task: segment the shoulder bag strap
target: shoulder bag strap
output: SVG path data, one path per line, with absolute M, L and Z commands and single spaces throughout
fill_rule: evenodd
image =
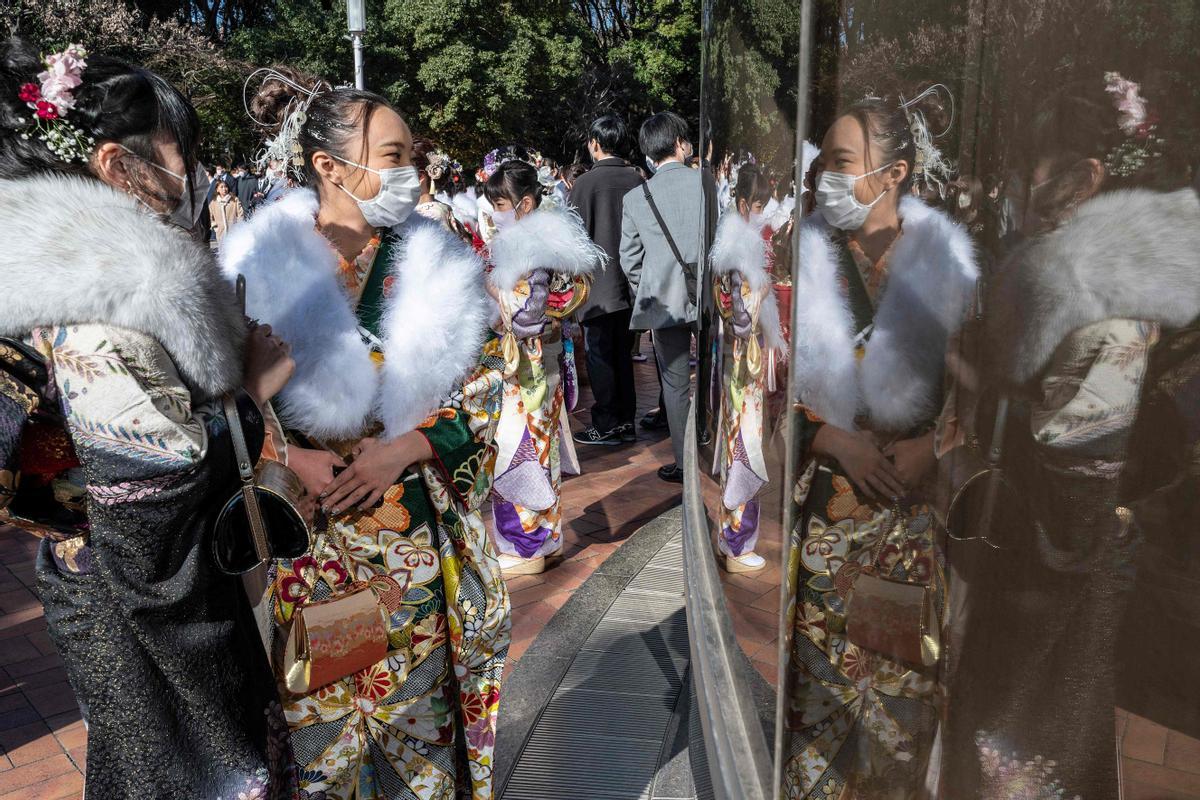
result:
M 696 301 L 696 277 L 693 265 L 683 259 L 672 236 L 653 199 L 648 182 L 643 182 L 642 188 L 648 204 L 676 260 L 684 272 L 689 303 L 694 305 Z
M 268 560 L 271 554 L 265 521 L 258 501 L 252 461 L 250 457 L 235 399 L 232 393 L 226 393 L 222 399 L 223 410 L 229 426 L 235 454 L 239 477 L 241 481 L 244 504 L 257 557 L 262 561 Z

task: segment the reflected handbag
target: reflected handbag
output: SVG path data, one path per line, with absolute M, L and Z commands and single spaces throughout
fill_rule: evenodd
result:
M 376 575 L 369 581 L 355 581 L 340 592 L 326 599 L 309 602 L 296 609 L 284 650 L 282 666 L 284 684 L 288 691 L 297 694 L 306 694 L 367 668 L 386 658 L 389 646 L 388 622 L 391 611 L 398 609 L 403 597 L 403 588 L 390 576 Z M 352 565 L 346 563 L 341 550 L 330 541 L 330 545 L 338 555 L 349 575 L 353 575 Z
M 880 537 L 870 563 L 856 577 L 849 594 L 847 609 L 847 637 L 851 643 L 882 654 L 898 661 L 929 667 L 935 665 L 941 656 L 941 628 L 936 609 L 934 588 L 930 585 L 881 576 L 880 560 L 886 541 L 897 535 L 903 540 L 907 533 L 907 521 L 898 508 L 894 511 L 893 522 L 887 534 Z
M 222 400 L 224 414 L 229 425 L 241 486 L 222 508 L 215 520 L 212 543 L 212 555 L 218 570 L 229 575 L 243 575 L 271 558 L 297 558 L 308 550 L 310 543 L 310 526 L 298 508 L 305 489 L 298 476 L 283 464 L 272 460 L 264 460 L 254 469 L 234 397 L 227 393 Z

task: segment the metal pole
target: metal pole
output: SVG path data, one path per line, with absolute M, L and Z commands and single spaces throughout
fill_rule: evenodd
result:
M 355 85 L 358 90 L 365 90 L 362 34 L 355 32 L 352 36 L 354 55 L 354 65 Z

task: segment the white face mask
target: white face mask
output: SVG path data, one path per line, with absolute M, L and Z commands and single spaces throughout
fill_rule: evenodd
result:
M 756 230 L 761 230 L 767 223 L 767 214 L 760 212 L 756 213 L 752 212 L 749 216 L 749 224 Z
M 167 219 L 172 224 L 189 231 L 194 229 L 204 209 L 211 182 L 202 164 L 197 163 L 192 176 L 192 194 L 190 200 L 186 195 L 188 182 L 186 176 L 174 172 L 140 155 L 126 147 L 121 146 L 124 150 L 150 166 L 180 181 L 182 188 L 181 195 Z M 140 197 L 139 202 L 144 202 Z
M 815 193 L 816 205 L 827 222 L 835 228 L 851 231 L 859 229 L 865 222 L 872 208 L 888 193 L 886 189 L 869 204 L 863 204 L 856 199 L 854 188 L 857 181 L 870 175 L 875 174 L 891 167 L 891 163 L 858 176 L 828 171 L 823 172 L 819 178 Z
M 504 211 L 493 211 L 491 215 L 492 222 L 498 232 L 513 224 L 516 220 L 516 208 L 511 208 Z
M 366 200 L 360 199 L 343 186 L 339 186 L 345 193 L 355 200 L 367 223 L 378 228 L 391 228 L 404 222 L 411 215 L 421 196 L 419 173 L 414 165 L 378 170 L 329 154 L 334 158 L 344 163 L 380 175 L 380 189 L 376 196 Z

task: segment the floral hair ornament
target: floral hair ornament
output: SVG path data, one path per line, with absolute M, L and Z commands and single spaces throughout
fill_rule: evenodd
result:
M 27 82 L 19 87 L 18 96 L 31 111 L 34 131 L 20 134 L 25 141 L 36 135 L 53 153 L 65 161 L 77 160 L 86 163 L 95 145 L 95 140 L 65 118 L 75 107 L 74 91 L 82 84 L 82 74 L 87 65 L 87 53 L 82 45 L 72 44 L 62 51 L 43 57 L 44 71 L 35 76 L 37 83 Z
M 322 81 L 314 88 L 310 89 L 272 68 L 261 68 L 252 72 L 244 82 L 243 101 L 245 112 L 255 123 L 268 128 L 270 124 L 256 117 L 250 109 L 248 97 L 251 84 L 258 76 L 262 75 L 262 84 L 273 81 L 283 84 L 301 93 L 302 97 L 291 99 L 285 109 L 282 122 L 277 133 L 265 141 L 263 150 L 255 158 L 256 167 L 264 171 L 272 160 L 285 165 L 285 170 L 299 181 L 303 179 L 304 156 L 299 138 L 307 119 L 307 111 L 313 100 L 323 91 L 333 90 L 330 85 Z
M 455 176 L 461 172 L 462 168 L 461 164 L 451 158 L 445 152 L 435 151 L 428 155 L 429 163 L 424 170 L 431 180 L 440 180 L 448 175 Z
M 1151 110 L 1142 95 L 1140 85 L 1125 78 L 1118 71 L 1105 72 L 1105 90 L 1112 98 L 1114 106 L 1118 113 L 1117 126 L 1125 138 L 1107 153 L 1104 164 L 1109 173 L 1118 177 L 1128 177 L 1134 175 L 1150 161 L 1161 156 L 1165 140 L 1157 135 L 1158 116 Z

